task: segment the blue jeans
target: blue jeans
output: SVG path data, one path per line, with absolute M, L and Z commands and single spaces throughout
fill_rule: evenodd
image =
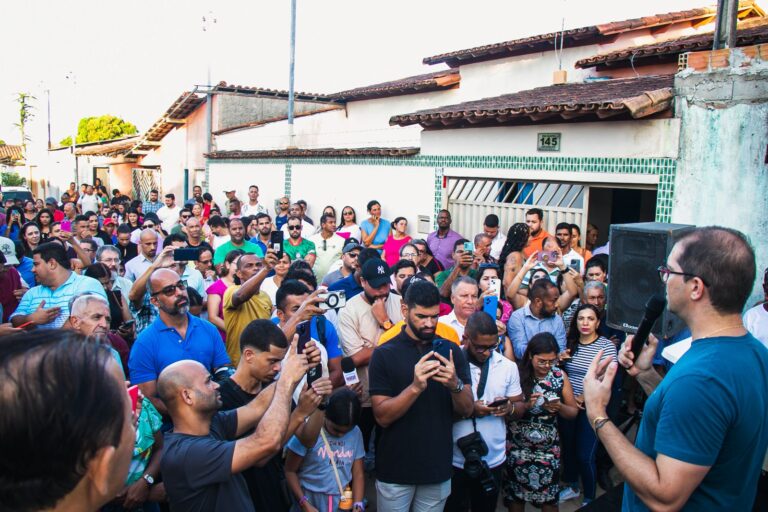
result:
M 598 443 L 597 438 L 589 423 L 586 412 L 581 410 L 574 420 L 559 418 L 562 449 L 562 461 L 563 467 L 562 480 L 569 484 L 577 484 L 580 476 L 584 489 L 584 499 L 589 500 L 594 500 L 596 492 L 596 454 Z

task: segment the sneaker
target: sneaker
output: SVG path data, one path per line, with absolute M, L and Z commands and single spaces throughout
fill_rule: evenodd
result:
M 569 486 L 567 486 L 560 492 L 559 497 L 559 502 L 562 503 L 569 500 L 576 498 L 580 496 L 580 491 Z

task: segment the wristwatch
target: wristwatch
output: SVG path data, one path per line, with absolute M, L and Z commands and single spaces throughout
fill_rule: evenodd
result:
M 143 479 L 147 482 L 149 486 L 152 486 L 155 482 L 154 478 L 148 473 L 147 473 L 143 475 Z
M 382 326 L 384 330 L 388 330 L 392 328 L 393 324 L 391 321 L 387 320 Z
M 464 388 L 464 384 L 462 380 L 460 379 L 458 379 L 458 381 L 457 386 L 453 389 L 450 391 L 455 394 L 456 394 L 460 393 L 463 389 Z

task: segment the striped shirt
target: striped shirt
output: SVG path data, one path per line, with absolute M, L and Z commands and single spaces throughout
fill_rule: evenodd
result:
M 617 358 L 617 352 L 614 343 L 610 340 L 601 336 L 594 342 L 587 345 L 578 345 L 578 349 L 571 359 L 563 366 L 570 380 L 573 390 L 574 395 L 578 396 L 583 394 L 583 381 L 590 365 L 600 349 L 604 351 L 602 361 L 607 357 Z
M 9 318 L 34 313 L 43 300 L 45 309 L 57 307 L 61 308 L 60 313 L 52 322 L 37 326 L 41 328 L 61 328 L 70 315 L 69 302 L 73 297 L 89 293 L 95 294 L 107 299 L 103 286 L 95 279 L 70 272 L 68 279 L 54 290 L 44 285 L 37 285 L 27 291 L 23 296 L 16 310 Z

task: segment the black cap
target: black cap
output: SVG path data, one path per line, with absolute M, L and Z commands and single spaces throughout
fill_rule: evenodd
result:
M 390 282 L 391 271 L 386 262 L 379 258 L 374 258 L 365 262 L 362 268 L 362 278 L 366 280 L 373 288 L 378 288 Z

